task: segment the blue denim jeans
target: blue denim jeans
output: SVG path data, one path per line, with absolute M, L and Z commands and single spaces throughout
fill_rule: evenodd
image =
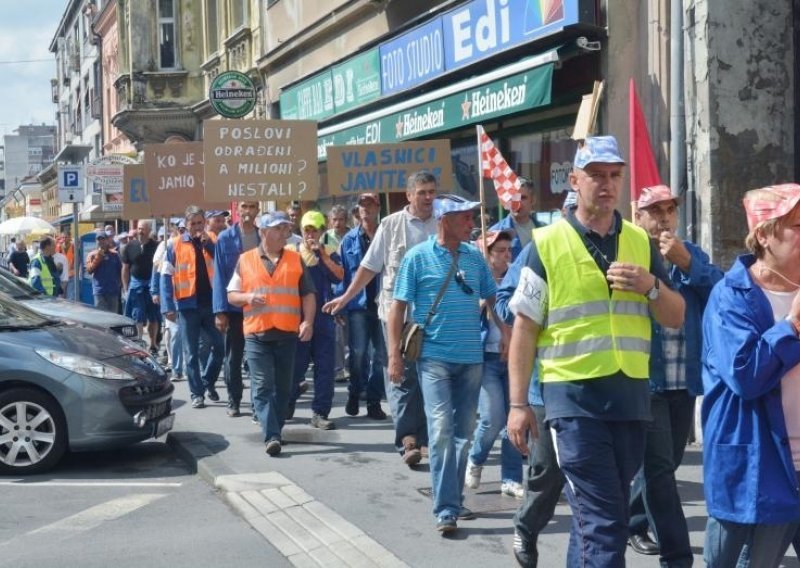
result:
M 507 362 L 501 361 L 498 353 L 485 353 L 478 408 L 480 418 L 474 434 L 474 441 L 469 454 L 470 461 L 476 465 L 483 465 L 486 461 L 497 437 L 501 434 L 501 480 L 521 483 L 522 477 L 522 456 L 508 439 L 506 425 L 509 409 L 509 399 L 508 366 Z
M 389 377 L 388 369 L 384 367 L 384 387 L 394 424 L 395 432 L 395 447 L 402 456 L 404 452 L 404 446 L 402 441 L 405 436 L 414 436 L 418 446 L 428 446 L 428 430 L 426 422 L 426 415 L 423 402 L 423 396 L 418 377 L 418 366 L 416 362 L 404 362 L 404 377 L 400 384 L 393 384 Z M 382 321 L 381 325 L 385 345 L 388 338 L 386 322 Z
M 274 341 L 264 341 L 252 334 L 245 337 L 245 351 L 250 372 L 253 407 L 254 415 L 258 417 L 265 441 L 273 439 L 281 440 L 281 431 L 285 421 L 286 412 L 292 385 L 292 378 L 297 340 L 293 338 Z
M 691 566 L 693 561 L 687 524 L 683 511 L 675 477 L 675 473 L 682 460 L 692 422 L 695 399 L 686 389 L 651 394 L 652 421 L 647 423 L 644 462 L 634 480 L 631 492 L 630 511 L 631 517 L 629 526 L 631 534 L 645 534 L 650 526 L 660 547 L 660 560 L 662 566 L 673 568 Z
M 799 523 L 773 524 L 740 524 L 709 517 L 707 522 L 704 552 L 704 559 L 708 568 L 772 568 L 778 566 L 798 530 Z
M 309 342 L 297 342 L 294 367 L 291 400 L 295 401 L 300 397 L 299 385 L 304 378 L 310 362 L 314 361 L 314 387 L 312 405 L 312 412 L 328 418 L 332 407 L 334 391 L 335 339 L 334 321 L 331 315 L 317 313 L 314 324 L 313 336 Z
M 192 398 L 203 397 L 207 389 L 212 388 L 220 372 L 224 356 L 224 343 L 222 335 L 215 327 L 214 315 L 210 306 L 193 309 L 181 310 L 178 313 L 186 359 L 186 373 Z M 210 345 L 210 354 L 201 371 L 200 344 L 200 336 L 202 330 L 207 335 Z
M 225 356 L 223 372 L 228 395 L 228 406 L 238 406 L 241 401 L 243 391 L 242 372 L 242 364 L 244 352 L 243 313 L 234 311 L 226 312 L 228 319 L 228 327 L 224 338 Z
M 607 421 L 585 417 L 553 418 L 548 422 L 555 439 L 554 445 L 559 464 L 567 481 L 567 495 L 572 512 L 572 521 L 566 566 L 579 566 L 587 568 L 624 568 L 626 547 L 629 534 L 629 518 L 628 509 L 631 481 L 643 462 L 646 423 L 642 421 Z
M 462 504 L 464 481 L 466 471 L 469 443 L 475 424 L 483 364 L 467 364 L 449 363 L 422 358 L 418 363 L 419 377 L 424 399 L 424 408 L 428 423 L 429 455 L 433 494 L 433 514 L 438 518 L 445 516 L 457 516 Z
M 366 399 L 368 403 L 381 401 L 383 393 L 383 370 L 387 363 L 386 351 L 379 319 L 376 310 L 354 310 L 348 312 L 349 348 L 349 371 L 350 375 L 348 389 L 350 396 L 359 396 L 362 390 L 366 390 Z M 370 343 L 374 354 L 371 360 L 368 356 Z
M 176 322 L 166 322 L 165 324 L 170 332 L 170 337 L 168 345 L 173 375 L 183 375 L 185 372 L 184 349 L 181 328 Z

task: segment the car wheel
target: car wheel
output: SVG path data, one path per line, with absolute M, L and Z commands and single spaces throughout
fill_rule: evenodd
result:
M 64 454 L 67 446 L 67 429 L 61 408 L 51 397 L 37 390 L 26 388 L 14 388 L 0 394 L 0 474 L 28 474 L 42 472 L 52 468 Z

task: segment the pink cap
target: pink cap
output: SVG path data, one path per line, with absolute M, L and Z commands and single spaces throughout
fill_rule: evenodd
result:
M 763 222 L 781 217 L 791 212 L 800 200 L 800 184 L 789 183 L 761 188 L 747 191 L 743 199 L 743 204 L 746 212 L 748 225 L 750 231 Z
M 679 197 L 672 194 L 671 189 L 665 185 L 657 185 L 643 188 L 637 203 L 637 209 L 644 209 L 661 202 L 670 201 L 680 202 Z

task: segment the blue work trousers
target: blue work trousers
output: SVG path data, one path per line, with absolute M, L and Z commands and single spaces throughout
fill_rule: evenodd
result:
M 286 418 L 286 412 L 292 385 L 292 377 L 297 341 L 296 337 L 279 340 L 267 341 L 259 339 L 258 335 L 252 334 L 245 337 L 245 351 L 249 367 L 254 415 L 258 417 L 265 442 L 274 439 L 280 440 L 282 428 Z
M 325 314 L 318 313 L 315 319 L 312 339 L 307 342 L 298 341 L 296 348 L 294 374 L 291 400 L 295 401 L 300 397 L 299 385 L 304 379 L 309 364 L 313 359 L 314 367 L 314 393 L 311 407 L 314 414 L 328 417 L 332 407 L 334 390 L 335 340 L 334 320 L 332 316 Z
M 192 398 L 204 397 L 206 390 L 213 388 L 222 366 L 224 355 L 224 343 L 222 334 L 215 327 L 214 315 L 210 305 L 193 309 L 180 310 L 178 313 L 184 347 L 186 373 Z M 210 354 L 201 369 L 200 346 L 200 335 L 202 331 L 207 335 L 210 346 Z
M 362 390 L 366 390 L 366 399 L 368 403 L 376 403 L 380 401 L 383 395 L 384 385 L 384 368 L 387 363 L 386 350 L 380 323 L 376 310 L 354 310 L 347 312 L 349 336 L 349 384 L 348 389 L 350 396 L 359 396 Z M 368 358 L 370 343 L 372 346 L 373 358 Z

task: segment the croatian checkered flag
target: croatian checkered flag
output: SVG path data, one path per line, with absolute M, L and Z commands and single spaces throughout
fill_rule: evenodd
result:
M 498 197 L 506 210 L 516 209 L 520 200 L 520 193 L 521 185 L 518 177 L 508 164 L 491 139 L 485 132 L 482 126 L 477 126 L 480 147 L 482 178 L 492 178 Z

